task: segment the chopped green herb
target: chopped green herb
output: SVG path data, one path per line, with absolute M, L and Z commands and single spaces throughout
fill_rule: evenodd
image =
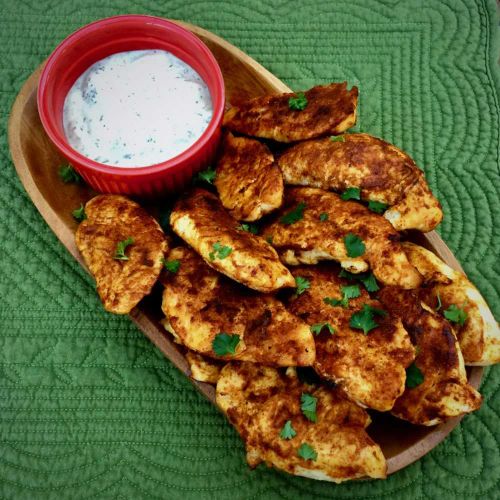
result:
M 345 142 L 345 139 L 344 135 L 339 135 L 337 136 L 330 136 L 330 140 L 333 142 Z
M 76 220 L 80 222 L 86 219 L 87 217 L 84 209 L 84 205 L 80 203 L 80 207 L 72 211 L 72 215 L 74 218 Z
M 304 202 L 300 202 L 294 209 L 288 212 L 279 219 L 282 224 L 290 225 L 295 223 L 302 219 L 304 210 L 306 208 L 306 204 Z
M 368 203 L 368 208 L 372 211 L 378 214 L 383 214 L 381 213 L 385 212 L 388 207 L 388 205 L 381 202 L 375 201 L 370 200 Z
M 347 301 L 346 301 L 343 299 L 338 299 L 327 297 L 326 297 L 322 300 L 327 304 L 336 307 L 336 306 L 340 306 L 346 308 L 348 305 Z
M 327 221 L 329 219 L 329 215 L 325 212 L 324 212 L 320 214 L 319 218 L 321 222 Z
M 74 183 L 79 184 L 82 180 L 81 176 L 78 174 L 72 166 L 68 164 L 69 165 L 64 165 L 59 168 L 59 176 L 62 181 L 67 184 L 70 183 Z
M 270 244 L 271 246 L 273 242 L 273 237 L 274 236 L 270 235 L 266 237 L 266 242 Z
M 342 285 L 341 288 L 344 298 L 347 299 L 355 298 L 359 297 L 361 293 L 359 285 Z
M 289 108 L 293 110 L 298 110 L 300 111 L 305 109 L 308 103 L 308 101 L 304 93 L 300 92 L 298 93 L 297 93 L 295 97 L 290 97 L 288 101 Z
M 343 269 L 339 272 L 339 277 L 346 278 L 349 280 L 356 280 L 361 282 L 364 286 L 368 292 L 375 292 L 379 290 L 379 287 L 373 274 L 373 273 L 369 272 L 361 273 L 357 274 L 351 273 Z
M 317 454 L 313 447 L 312 447 L 307 443 L 303 443 L 299 448 L 297 454 L 299 457 L 305 459 L 303 460 L 308 460 L 315 461 L 317 458 Z
M 437 306 L 435 310 L 436 312 L 440 310 L 442 306 L 441 300 L 439 292 L 438 291 L 436 295 L 437 301 Z
M 340 196 L 342 200 L 346 201 L 352 199 L 356 200 L 360 200 L 361 198 L 361 193 L 360 188 L 354 187 L 349 187 L 343 192 L 341 196 Z
M 302 412 L 307 419 L 313 422 L 317 421 L 316 407 L 317 403 L 317 398 L 307 393 L 302 393 L 301 398 L 301 408 Z
M 259 230 L 258 226 L 255 224 L 247 223 L 243 223 L 236 228 L 239 230 L 245 231 L 254 234 L 258 234 Z
M 444 317 L 448 320 L 463 326 L 468 316 L 466 311 L 464 309 L 458 308 L 455 304 L 451 304 L 444 312 Z
M 343 295 L 342 299 L 336 299 L 327 297 L 322 300 L 326 303 L 332 306 L 339 306 L 345 308 L 347 308 L 349 304 L 349 299 L 359 297 L 361 293 L 359 285 L 342 285 L 341 290 Z
M 424 376 L 420 369 L 415 365 L 417 364 L 413 363 L 406 369 L 406 388 L 412 389 L 422 384 L 424 380 Z
M 362 240 L 356 235 L 352 233 L 348 233 L 343 239 L 346 250 L 349 257 L 353 258 L 358 257 L 364 254 L 366 248 Z
M 328 328 L 327 329 L 332 336 L 335 332 L 335 329 L 327 322 L 323 322 L 325 323 L 319 323 L 315 324 L 310 327 L 311 332 L 315 335 L 319 335 L 324 328 Z
M 230 255 L 232 251 L 232 248 L 228 246 L 224 246 L 219 243 L 221 242 L 216 242 L 213 246 L 213 251 L 209 253 L 209 257 L 211 261 L 215 260 L 217 258 L 222 260 Z
M 373 273 L 369 272 L 370 273 L 363 273 L 363 277 L 360 277 L 360 280 L 365 287 L 368 292 L 375 292 L 379 290 L 379 287 Z
M 296 436 L 296 431 L 293 429 L 291 420 L 287 420 L 281 430 L 280 435 L 281 438 L 287 440 L 291 439 Z
M 180 260 L 171 260 L 167 261 L 166 259 L 162 258 L 162 262 L 164 266 L 169 272 L 173 273 L 177 273 L 179 269 L 181 264 Z
M 198 172 L 198 173 L 195 178 L 196 181 L 207 182 L 205 183 L 212 184 L 216 177 L 216 171 L 213 167 L 208 167 L 208 168 L 202 171 Z
M 296 278 L 295 276 L 296 290 L 296 295 L 300 295 L 310 288 L 310 281 L 304 277 L 298 276 Z
M 221 332 L 217 334 L 213 340 L 212 345 L 213 350 L 215 354 L 219 356 L 232 355 L 236 354 L 236 348 L 240 341 L 240 336 L 236 334 L 229 334 Z
M 120 242 L 119 241 L 116 247 L 115 253 L 113 258 L 116 260 L 120 260 L 124 261 L 129 260 L 129 257 L 125 254 L 126 248 L 130 245 L 134 243 L 134 239 L 130 237 Z
M 364 304 L 362 310 L 355 313 L 351 316 L 349 324 L 353 328 L 362 330 L 365 335 L 371 330 L 377 327 L 379 325 L 374 321 L 374 315 L 384 316 L 388 315 L 384 310 L 373 307 L 367 304 Z

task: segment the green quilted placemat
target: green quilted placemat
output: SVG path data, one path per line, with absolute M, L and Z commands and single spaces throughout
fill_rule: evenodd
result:
M 485 400 L 480 412 L 467 417 L 448 439 L 420 461 L 386 480 L 336 485 L 287 476 L 262 466 L 251 472 L 245 465 L 243 445 L 233 430 L 126 318 L 114 317 L 101 309 L 93 284 L 54 237 L 25 194 L 10 161 L 6 137 L 7 118 L 14 98 L 26 78 L 67 34 L 91 20 L 121 13 L 144 13 L 185 20 L 215 32 L 247 52 L 297 91 L 319 83 L 346 79 L 361 89 L 358 129 L 382 136 L 408 151 L 426 170 L 431 186 L 442 202 L 446 214 L 440 232 L 489 302 L 497 319 L 500 315 L 499 256 L 499 122 L 498 23 L 494 0 L 391 0 L 301 1 L 117 0 L 0 0 L 0 356 L 0 497 L 5 498 L 171 498 L 194 499 L 307 498 L 311 497 L 425 499 L 500 498 L 500 368 L 488 369 L 482 387 Z

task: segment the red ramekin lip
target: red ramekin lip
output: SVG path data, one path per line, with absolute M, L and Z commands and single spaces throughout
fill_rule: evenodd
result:
M 154 16 L 140 15 L 119 15 L 95 21 L 79 29 L 71 34 L 60 43 L 48 58 L 41 74 L 37 94 L 38 110 L 42 124 L 48 136 L 56 147 L 71 164 L 87 179 L 84 171 L 89 171 L 98 176 L 102 174 L 131 181 L 133 178 L 144 179 L 150 174 L 158 175 L 186 164 L 190 158 L 203 156 L 203 149 L 207 147 L 215 151 L 214 145 L 209 143 L 215 138 L 219 139 L 225 100 L 224 80 L 219 66 L 213 54 L 201 40 L 188 30 L 171 21 Z M 182 54 L 194 56 L 198 62 L 211 77 L 209 82 L 201 75 L 209 87 L 213 106 L 213 116 L 204 132 L 196 142 L 178 155 L 158 164 L 141 167 L 120 167 L 101 164 L 84 156 L 70 146 L 58 121 L 62 119 L 54 108 L 54 90 L 61 68 L 61 61 L 70 58 L 68 62 L 68 71 L 75 70 L 69 53 L 83 43 L 95 49 L 88 41 L 97 34 L 105 38 L 107 31 L 115 30 L 121 26 L 145 31 L 143 35 L 128 36 L 124 34 L 123 46 L 125 47 L 129 38 L 133 47 L 137 47 L 142 41 L 146 47 L 154 48 L 156 39 L 148 36 L 148 29 L 154 28 L 156 37 L 164 29 L 165 43 L 177 47 Z M 186 45 L 177 45 L 166 38 L 169 32 L 183 41 Z M 122 41 L 111 38 L 109 44 L 119 45 Z M 111 50 L 109 55 L 123 50 Z M 79 75 L 87 68 L 80 68 Z M 61 96 L 57 96 L 58 102 L 61 103 Z M 97 59 L 86 66 L 88 67 L 99 59 Z

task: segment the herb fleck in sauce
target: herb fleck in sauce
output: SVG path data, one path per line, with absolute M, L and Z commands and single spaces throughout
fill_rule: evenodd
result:
M 63 114 L 63 123 L 66 136 L 71 146 L 86 157 L 105 164 L 123 167 L 138 167 L 156 164 L 178 155 L 198 140 L 208 126 L 213 114 L 212 102 L 208 87 L 196 71 L 171 53 L 161 50 L 138 50 L 114 54 L 92 65 L 77 79 L 65 99 Z

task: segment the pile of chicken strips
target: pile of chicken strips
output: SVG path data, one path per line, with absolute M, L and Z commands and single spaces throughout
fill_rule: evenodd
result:
M 97 290 L 106 310 L 125 315 L 160 281 L 163 286 L 163 326 L 183 348 L 194 379 L 216 385 L 216 402 L 245 441 L 248 464 L 253 467 L 262 462 L 295 475 L 337 482 L 362 477 L 385 478 L 387 463 L 379 445 L 365 431 L 371 420 L 367 410 L 386 412 L 418 426 L 433 426 L 480 408 L 482 397 L 468 382 L 464 365 L 489 365 L 500 361 L 500 328 L 481 295 L 465 275 L 449 267 L 432 252 L 407 240 L 410 233 L 433 231 L 442 219 L 441 207 L 414 161 L 396 146 L 365 133 L 345 133 L 356 121 L 358 88 L 334 83 L 297 93 L 261 96 L 233 106 L 224 117 L 224 136 L 215 166 L 198 174 L 198 180 L 176 199 L 165 233 L 156 219 L 134 201 L 120 195 L 99 195 L 89 201 L 76 234 L 77 246 L 97 283 Z M 314 379 L 301 376 L 305 366 Z

